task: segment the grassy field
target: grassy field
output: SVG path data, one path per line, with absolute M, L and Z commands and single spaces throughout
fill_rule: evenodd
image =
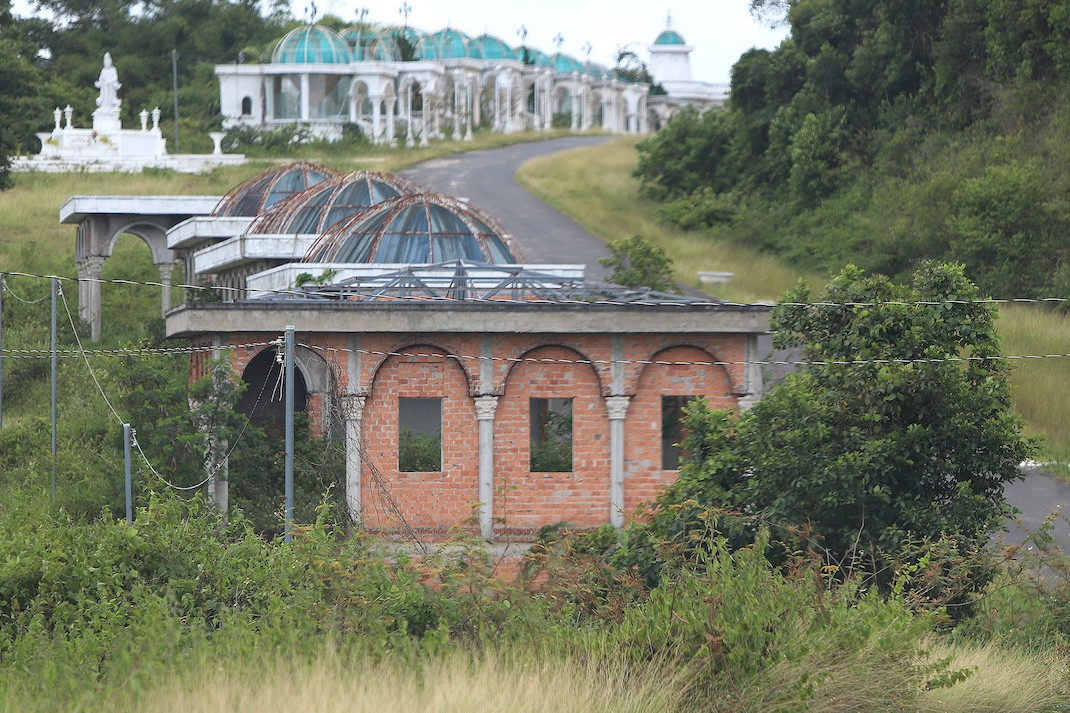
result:
M 672 228 L 656 220 L 656 206 L 640 195 L 638 181 L 630 175 L 638 159 L 634 139 L 620 139 L 608 145 L 581 149 L 562 155 L 533 160 L 521 168 L 518 178 L 529 189 L 575 219 L 594 234 L 608 240 L 640 234 L 666 250 L 674 262 L 679 282 L 698 287 L 697 270 L 733 271 L 732 282 L 706 289 L 713 296 L 738 301 L 774 301 L 800 278 L 817 287 L 828 277 L 792 270 L 773 257 L 749 251 L 707 235 Z M 1064 406 L 1070 395 L 1070 358 L 1015 360 L 1012 376 L 1016 409 L 1025 421 L 1027 433 L 1043 438 L 1044 459 L 1070 461 L 1070 412 Z M 1005 355 L 1070 354 L 1070 317 L 1047 308 L 1013 305 L 1001 307 L 998 325 Z
M 112 642 L 107 639 L 117 607 L 102 598 L 98 616 L 82 634 L 49 631 L 36 619 L 23 630 L 39 639 L 0 639 L 0 710 L 203 711 L 215 710 L 498 711 L 653 712 L 696 708 L 685 696 L 685 676 L 714 672 L 723 689 L 710 710 L 888 711 L 1069 711 L 1067 664 L 1050 635 L 1026 637 L 1032 623 L 1022 618 L 952 644 L 939 637 L 923 647 L 919 660 L 884 660 L 879 645 L 898 646 L 893 632 L 907 610 L 880 609 L 872 618 L 850 619 L 836 635 L 822 632 L 826 619 L 846 616 L 857 601 L 830 605 L 809 580 L 792 583 L 821 614 L 791 624 L 789 655 L 771 659 L 768 676 L 735 680 L 722 659 L 704 659 L 705 673 L 690 659 L 665 667 L 648 654 L 641 667 L 592 652 L 586 640 L 607 640 L 645 652 L 637 633 L 623 633 L 616 618 L 579 635 L 569 628 L 568 643 L 550 654 L 533 654 L 530 643 L 485 645 L 476 649 L 451 639 L 451 648 L 417 661 L 377 640 L 366 642 L 367 652 L 341 654 L 333 643 L 278 657 L 266 642 L 269 621 L 300 609 L 289 590 L 257 614 L 257 629 L 236 656 L 208 640 L 208 630 L 188 633 L 207 648 L 179 663 L 158 643 L 187 624 L 162 593 L 174 627 L 145 624 L 145 642 L 126 624 Z M 715 295 L 738 301 L 771 301 L 801 278 L 819 284 L 824 276 L 797 274 L 771 258 L 662 226 L 630 175 L 635 158 L 634 141 L 622 140 L 527 164 L 520 180 L 606 240 L 640 234 L 665 248 L 678 266 L 679 281 L 696 286 L 698 270 L 732 271 L 736 277 Z M 259 161 L 197 177 L 153 171 L 143 175 L 104 174 L 19 175 L 14 189 L 0 194 L 0 270 L 73 276 L 75 230 L 57 223 L 59 205 L 73 194 L 221 194 L 270 162 Z M 550 637 L 583 618 L 579 606 L 570 618 L 543 619 L 549 598 L 537 592 L 526 605 L 520 592 L 496 596 L 490 587 L 459 589 L 451 601 L 434 587 L 422 590 L 399 581 L 396 572 L 384 577 L 379 595 L 360 601 L 338 584 L 385 564 L 362 561 L 334 569 L 336 553 L 315 551 L 291 573 L 296 583 L 322 578 L 323 590 L 309 589 L 305 606 L 330 612 L 325 621 L 351 616 L 365 622 L 369 610 L 394 601 L 424 615 L 421 597 L 435 605 L 458 639 L 471 635 L 466 606 L 498 612 L 520 642 L 526 636 Z M 1058 370 L 1070 361 L 1052 359 L 1015 362 L 1016 401 L 1032 432 L 1049 434 L 1049 456 L 1070 454 L 1070 424 L 1062 424 L 1056 398 L 1070 381 Z M 1069 318 L 1017 305 L 1001 311 L 1005 351 L 1016 354 L 1070 352 Z M 147 322 L 158 315 L 159 292 L 153 287 L 106 285 L 103 291 L 107 346 L 145 337 Z M 48 418 L 47 360 L 5 362 L 4 431 L 23 420 Z M 78 423 L 105 424 L 110 417 L 79 361 L 63 364 L 61 402 L 63 443 L 77 438 Z M 715 614 L 721 592 L 662 612 L 653 607 L 634 618 L 647 617 L 656 642 L 664 643 L 672 626 L 698 634 L 702 652 L 733 630 L 702 625 Z M 46 303 L 27 305 L 4 296 L 5 348 L 45 347 L 48 340 Z M 339 169 L 371 168 L 397 170 L 411 163 L 460 150 L 500 145 L 502 138 L 491 136 L 461 146 L 439 145 L 429 150 L 325 159 Z M 157 276 L 146 246 L 134 236 L 122 237 L 104 276 L 154 280 Z M 725 602 L 738 594 L 749 618 L 762 611 L 770 623 L 754 631 L 772 632 L 785 618 L 784 599 L 757 604 L 761 592 L 783 582 L 756 580 L 753 592 L 730 592 Z M 950 658 L 950 670 L 970 670 L 967 679 L 949 687 L 926 684 L 925 663 Z M 0 473 L 0 528 L 17 507 L 7 496 L 23 486 L 12 470 Z M 48 670 L 61 683 L 83 658 L 89 671 L 83 700 L 41 673 Z M 68 565 L 50 554 L 59 535 L 38 536 L 50 572 L 77 573 L 71 551 Z M 45 298 L 47 280 L 13 277 L 9 284 L 23 299 Z M 13 562 L 0 551 L 0 569 L 22 576 L 45 558 L 36 554 Z M 874 643 L 846 653 L 839 648 L 846 630 L 872 635 Z M 122 538 L 137 538 L 118 525 L 94 536 L 125 554 Z M 1053 600 L 1032 598 L 1025 603 L 1042 608 L 1035 621 L 1051 621 L 1045 610 Z M 1004 584 L 1000 616 L 1019 605 Z M 99 611 L 78 598 L 48 610 L 54 614 L 74 606 Z M 92 461 L 84 467 L 118 472 L 117 462 Z M 19 464 L 22 472 L 47 473 L 46 457 L 36 465 Z M 212 607 L 219 598 L 209 584 L 198 594 Z M 176 557 L 164 541 L 160 561 L 171 567 Z M 793 698 L 809 680 L 816 696 Z M 71 282 L 64 289 L 73 310 L 76 292 Z M 130 563 L 130 582 L 145 576 Z M 184 539 L 188 522 L 173 525 Z M 986 643 L 1004 636 L 1015 644 Z M 387 622 L 402 617 L 391 608 Z M 130 584 L 115 587 L 118 599 Z M 68 586 L 57 575 L 54 588 Z

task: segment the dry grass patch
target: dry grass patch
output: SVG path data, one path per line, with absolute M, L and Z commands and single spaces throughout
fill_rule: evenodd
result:
M 1065 407 L 1070 386 L 1070 357 L 1054 357 L 1042 359 L 1025 359 L 1012 361 L 1012 380 L 1015 409 L 1024 418 L 1029 435 L 1043 435 L 1045 457 L 1061 461 L 1070 460 L 1070 411 Z M 1010 355 L 1045 355 L 1070 354 L 1070 315 L 1035 306 L 1023 305 L 1001 305 L 998 325 L 1003 353 Z
M 150 713 L 191 713 L 201 711 L 227 711 L 231 713 L 260 713 L 271 710 L 277 711 L 329 713 L 470 713 L 507 711 L 511 713 L 658 713 L 679 710 L 679 682 L 673 674 L 637 671 L 617 661 L 579 661 L 561 658 L 518 657 L 491 653 L 473 656 L 453 652 L 415 665 L 398 659 L 353 663 L 338 655 L 324 654 L 315 660 L 253 663 L 196 670 L 173 678 L 139 696 L 115 700 L 111 710 Z
M 1015 649 L 1007 649 L 991 643 L 982 645 L 966 645 L 952 646 L 938 644 L 929 649 L 933 661 L 951 657 L 950 670 L 966 669 L 973 671 L 966 680 L 947 688 L 934 688 L 923 692 L 915 703 L 916 710 L 922 713 L 1026 713 L 1059 710 L 1064 710 L 1070 698 L 1070 669 L 1066 657 L 1055 653 L 1037 654 Z

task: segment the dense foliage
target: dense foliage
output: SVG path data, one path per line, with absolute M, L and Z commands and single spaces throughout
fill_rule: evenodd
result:
M 656 536 L 686 542 L 688 530 L 702 524 L 687 516 L 712 507 L 757 514 L 780 527 L 788 543 L 797 535 L 807 546 L 824 551 L 832 564 L 861 563 L 876 573 L 917 545 L 946 538 L 960 554 L 982 550 L 990 532 L 1007 517 L 1003 485 L 1021 477 L 1018 466 L 1031 452 L 1032 444 L 1020 435 L 1020 424 L 1011 407 L 1006 363 L 1000 359 L 992 306 L 974 301 L 977 289 L 963 277 L 961 267 L 925 265 L 909 288 L 849 266 L 818 296 L 802 285 L 785 296 L 772 318 L 778 346 L 798 348 L 809 366 L 779 385 L 749 411 L 737 416 L 707 410 L 703 403 L 689 408 L 682 477 L 661 496 L 662 512 L 653 518 Z
M 89 3 L 66 0 L 35 0 L 34 9 L 49 15 L 24 18 L 11 16 L 9 0 L 0 1 L 0 63 L 0 120 L 3 155 L 35 153 L 41 149 L 34 133 L 51 130 L 54 107 L 73 106 L 75 125 L 89 126 L 96 93 L 94 86 L 105 52 L 112 52 L 122 86 L 122 120 L 126 126 L 137 126 L 139 111 L 163 108 L 161 128 L 165 137 L 175 136 L 172 89 L 172 49 L 177 53 L 180 148 L 184 151 L 211 149 L 206 133 L 219 127 L 219 91 L 212 68 L 218 63 L 259 60 L 292 21 L 287 4 L 275 2 L 264 4 L 250 0 L 166 0 L 146 3 L 115 0 Z
M 1068 119 L 1066 83 L 1070 76 L 1070 10 L 1058 0 L 865 0 L 755 0 L 755 9 L 783 15 L 791 34 L 773 51 L 754 49 L 742 55 L 733 68 L 730 105 L 726 111 L 685 112 L 640 146 L 638 173 L 650 198 L 663 203 L 664 216 L 685 228 L 705 230 L 781 255 L 803 267 L 834 272 L 848 262 L 898 277 L 909 275 L 925 258 L 961 262 L 984 293 L 995 296 L 1035 297 L 1065 290 L 1070 284 L 1065 266 L 1070 216 L 1065 204 Z

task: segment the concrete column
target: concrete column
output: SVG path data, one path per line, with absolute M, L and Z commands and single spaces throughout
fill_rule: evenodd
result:
M 376 144 L 380 143 L 381 129 L 381 112 L 382 98 L 379 94 L 371 97 L 372 105 L 372 143 Z
M 346 443 L 346 490 L 345 494 L 347 511 L 351 520 L 355 523 L 359 523 L 361 519 L 362 504 L 361 497 L 362 447 L 362 423 L 366 396 L 348 394 L 341 397 L 342 410 L 345 421 Z
M 747 334 L 745 338 L 744 367 L 744 393 L 739 400 L 738 404 L 741 411 L 747 410 L 759 401 L 763 395 L 764 387 L 761 365 L 757 363 L 759 359 L 759 334 Z
M 310 118 L 310 86 L 308 74 L 300 74 L 300 97 L 299 101 L 300 107 L 300 116 L 301 120 L 307 122 Z
M 412 99 L 412 85 L 411 83 L 406 86 L 406 122 L 407 126 L 406 137 L 406 146 L 412 148 L 415 144 L 413 130 Z
M 395 139 L 394 99 L 392 99 L 386 103 L 386 139 L 388 144 L 394 145 Z
M 88 293 L 88 268 L 86 260 L 78 260 L 76 263 L 77 276 L 79 281 L 78 285 L 79 289 L 79 316 L 82 321 L 89 322 L 90 318 L 90 312 L 89 305 L 90 297 Z
M 229 506 L 229 458 L 223 458 L 221 462 L 215 463 L 209 460 L 206 464 L 209 471 L 209 479 L 207 485 L 207 492 L 209 501 L 214 504 L 216 508 L 226 516 Z M 212 434 L 208 433 L 207 451 L 214 454 L 225 453 L 229 452 L 229 444 L 226 440 L 218 441 Z M 219 335 L 214 335 L 211 355 L 214 360 L 219 358 L 225 345 L 224 339 Z M 191 401 L 190 406 L 193 411 L 196 407 L 196 403 Z
M 625 504 L 624 471 L 624 421 L 631 398 L 627 396 L 609 396 L 605 400 L 610 426 L 610 523 L 618 529 L 624 526 Z
M 453 128 L 452 139 L 458 142 L 461 138 L 460 124 L 461 108 L 459 74 L 454 77 L 453 124 Z
M 88 299 L 88 319 L 91 329 L 91 340 L 97 342 L 101 339 L 102 321 L 101 278 L 105 256 L 88 256 L 86 260 L 86 291 Z
M 481 536 L 488 540 L 493 539 L 494 457 L 494 419 L 498 398 L 494 396 L 480 396 L 475 399 L 476 413 L 479 424 L 479 493 L 480 509 L 479 520 Z
M 511 133 L 515 130 L 514 123 L 514 112 L 512 88 L 512 81 L 506 86 L 506 117 L 504 129 L 504 133 Z
M 553 101 L 552 93 L 553 85 L 552 80 L 547 79 L 545 82 L 545 93 L 546 99 L 544 107 L 545 108 L 544 117 L 544 128 L 548 131 L 552 129 Z
M 160 280 L 162 284 L 161 304 L 162 308 L 162 315 L 166 315 L 166 312 L 170 309 L 171 303 L 171 287 L 175 263 L 164 263 L 157 265 L 160 272 Z

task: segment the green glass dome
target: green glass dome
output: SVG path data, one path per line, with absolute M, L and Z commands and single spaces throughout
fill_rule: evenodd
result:
M 584 72 L 597 80 L 603 80 L 610 79 L 611 75 L 608 69 L 603 65 L 593 62 L 588 61 L 584 66 Z
M 241 183 L 222 198 L 210 214 L 219 217 L 252 217 L 258 215 L 283 199 L 337 175 L 335 171 L 322 165 L 306 162 L 298 162 L 272 168 Z
M 675 31 L 670 29 L 666 29 L 656 38 L 654 44 L 657 45 L 685 45 L 686 43 L 680 34 Z
M 342 31 L 339 36 L 351 46 L 352 59 L 357 62 L 368 61 L 395 62 L 402 59 L 400 50 L 394 38 L 389 32 L 366 26 L 352 26 Z
M 462 32 L 448 28 L 438 32 L 426 35 L 422 38 L 416 46 L 416 58 L 420 60 L 440 60 L 464 58 L 468 57 L 468 46 L 469 38 Z
M 533 47 L 517 47 L 513 52 L 513 58 L 518 59 L 526 64 L 534 65 L 537 67 L 552 67 L 554 63 L 550 56 L 544 52 Z M 528 57 L 525 59 L 525 53 Z
M 514 50 L 507 44 L 499 38 L 486 34 L 484 34 L 470 40 L 468 46 L 469 57 L 477 59 L 486 60 L 514 59 Z
M 315 234 L 322 233 L 338 222 L 387 199 L 420 192 L 422 188 L 411 180 L 393 174 L 370 171 L 358 171 L 330 178 L 278 202 L 254 221 L 249 228 L 248 233 L 271 234 Z
M 327 263 L 428 264 L 459 260 L 466 260 L 488 264 L 520 264 L 522 257 L 517 247 L 501 225 L 483 211 L 453 197 L 435 193 L 421 193 L 389 199 L 336 224 L 312 245 L 304 258 L 304 262 Z
M 586 69 L 583 63 L 572 57 L 564 54 L 558 53 L 552 58 L 552 65 L 555 72 L 559 74 L 570 74 L 574 72 L 584 73 Z
M 295 29 L 286 34 L 276 45 L 272 57 L 272 63 L 305 63 L 348 64 L 351 60 L 349 48 L 345 40 L 329 28 L 318 25 L 307 25 Z

